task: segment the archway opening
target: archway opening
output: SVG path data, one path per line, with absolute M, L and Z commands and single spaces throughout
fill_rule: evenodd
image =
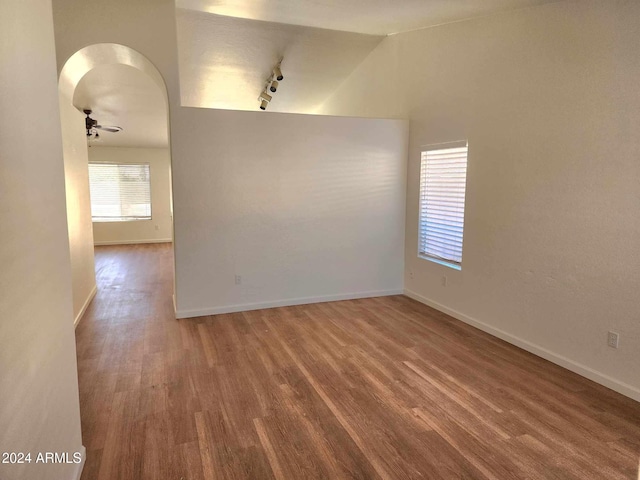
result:
M 155 243 L 171 243 L 173 239 L 173 214 L 171 176 L 170 134 L 168 97 L 165 82 L 156 67 L 140 53 L 123 45 L 105 43 L 88 46 L 78 51 L 67 60 L 60 74 L 59 94 L 64 156 L 68 224 L 71 259 L 74 312 L 76 325 L 85 312 L 97 290 L 95 271 L 95 246 Z M 94 128 L 88 128 L 87 118 L 94 122 Z

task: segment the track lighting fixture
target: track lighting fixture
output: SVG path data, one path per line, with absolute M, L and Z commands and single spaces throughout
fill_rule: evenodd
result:
M 272 99 L 271 95 L 267 93 L 268 90 L 273 93 L 275 93 L 279 86 L 279 82 L 284 78 L 280 69 L 281 63 L 283 59 L 281 58 L 276 65 L 268 79 L 266 80 L 263 92 L 262 92 L 258 98 L 260 102 L 259 108 L 262 110 L 266 110 L 268 104 Z
M 262 92 L 259 98 L 268 101 L 266 102 L 270 102 L 272 100 L 272 96 L 267 93 L 265 88 L 265 91 Z

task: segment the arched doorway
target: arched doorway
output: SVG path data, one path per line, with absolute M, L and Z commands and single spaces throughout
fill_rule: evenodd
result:
M 59 81 L 59 95 L 64 155 L 68 226 L 71 261 L 74 313 L 76 325 L 96 293 L 94 244 L 142 243 L 171 242 L 173 237 L 173 214 L 171 188 L 171 167 L 168 96 L 165 82 L 156 67 L 140 53 L 124 45 L 105 43 L 87 46 L 70 57 L 61 71 Z M 121 212 L 98 218 L 90 198 L 90 184 L 95 190 L 96 182 L 90 183 L 89 163 L 103 167 L 111 165 L 113 171 L 131 170 L 132 165 L 145 166 L 148 179 L 148 213 L 144 215 Z M 123 124 L 123 133 L 100 132 L 101 142 L 95 142 L 95 133 L 87 136 L 85 109 L 92 109 L 91 117 L 103 125 Z M 155 117 L 162 117 L 160 122 L 153 123 L 144 114 L 145 106 L 153 106 Z

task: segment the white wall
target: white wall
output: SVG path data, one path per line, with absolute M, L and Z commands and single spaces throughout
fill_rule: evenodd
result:
M 172 240 L 171 184 L 170 159 L 169 149 L 160 148 L 138 148 L 106 147 L 90 146 L 89 151 L 89 161 L 96 162 L 137 163 L 148 163 L 150 167 L 151 199 L 152 205 L 152 219 L 126 222 L 93 222 L 93 236 L 96 245 L 138 243 L 168 242 Z
M 640 217 L 637 213 L 640 202 L 640 97 L 637 86 L 640 75 L 640 3 L 633 1 L 568 1 L 389 37 L 361 66 L 323 108 L 328 113 L 407 116 L 411 121 L 408 178 L 405 285 L 409 293 L 513 342 L 640 400 L 640 317 L 637 294 L 640 289 Z M 470 146 L 463 265 L 461 273 L 417 258 L 418 183 L 420 146 L 468 138 Z M 607 330 L 620 332 L 620 348 L 616 350 L 606 346 Z M 440 285 L 443 275 L 448 276 L 448 286 Z
M 177 120 L 181 127 L 173 130 L 174 156 L 179 159 L 180 169 L 174 169 L 177 300 L 178 317 L 191 316 L 276 305 L 402 292 L 407 125 L 405 121 L 325 117 L 255 112 L 233 112 L 198 109 L 182 109 Z M 235 285 L 235 275 L 242 276 L 242 285 Z
M 96 293 L 96 287 L 94 253 L 93 236 L 89 191 L 87 142 L 84 125 L 84 115 L 73 106 L 70 99 L 61 93 L 59 99 L 62 133 L 68 230 L 72 277 L 72 288 L 74 319 L 76 325 Z
M 51 5 L 47 0 L 3 0 L 0 4 L 0 182 L 0 265 L 0 451 L 32 452 L 32 463 L 16 465 L 0 464 L 0 477 L 4 480 L 73 480 L 78 472 L 79 464 L 35 464 L 36 452 L 74 452 L 82 450 L 72 305 L 70 257 L 65 209 L 65 190 Z
M 429 74 L 429 69 L 424 69 L 412 78 L 403 77 L 414 61 L 420 61 L 409 57 L 412 53 L 400 48 L 407 34 L 400 34 L 386 37 L 379 45 L 324 103 L 318 110 L 319 114 L 389 118 L 408 118 L 411 104 L 420 104 L 420 99 L 427 93 L 427 84 L 419 84 L 414 87 L 418 98 L 408 94 L 409 82 L 424 82 L 425 76 Z M 430 72 L 434 75 L 438 72 Z

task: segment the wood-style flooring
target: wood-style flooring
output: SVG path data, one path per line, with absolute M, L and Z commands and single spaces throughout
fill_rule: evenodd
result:
M 76 330 L 83 440 L 88 452 L 82 480 L 353 479 L 638 479 L 640 448 L 640 404 L 403 296 L 387 297 L 280 308 L 175 321 L 172 304 L 172 252 L 169 244 L 96 248 L 96 263 L 99 292 Z

